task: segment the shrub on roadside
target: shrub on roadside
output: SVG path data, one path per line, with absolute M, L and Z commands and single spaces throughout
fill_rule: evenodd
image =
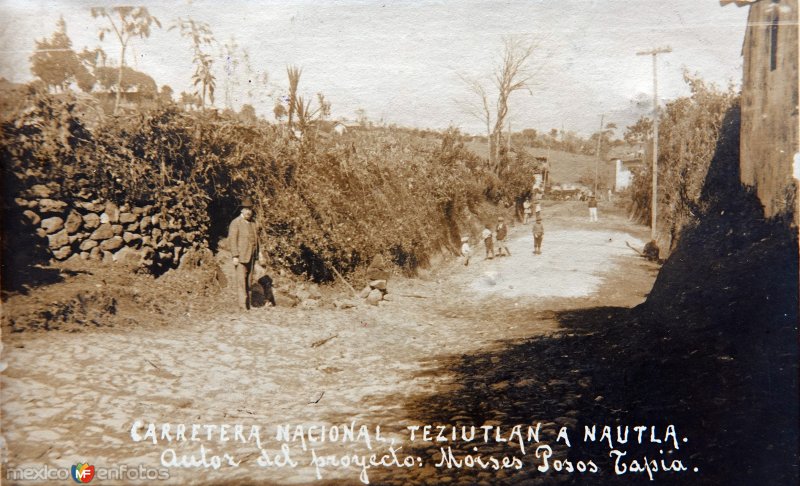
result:
M 695 77 L 684 75 L 692 95 L 671 101 L 662 112 L 659 123 L 658 184 L 658 212 L 659 246 L 673 250 L 684 228 L 696 224 L 698 216 L 704 212 L 704 203 L 700 196 L 726 113 L 739 102 L 739 93 L 731 86 L 722 90 Z M 640 220 L 649 221 L 652 194 L 650 165 L 646 163 L 643 168 L 635 172 L 631 186 L 632 215 Z
M 333 268 L 348 274 L 380 252 L 408 272 L 425 263 L 433 253 L 457 242 L 466 216 L 484 201 L 513 193 L 481 160 L 465 149 L 456 130 L 422 136 L 409 130 L 377 128 L 336 136 L 310 128 L 300 140 L 283 127 L 260 121 L 244 123 L 237 117 L 213 112 L 183 112 L 173 105 L 89 124 L 73 94 L 53 95 L 34 93 L 22 109 L 2 119 L 3 158 L 6 212 L 12 209 L 14 197 L 36 184 L 55 182 L 62 186 L 60 197 L 67 200 L 82 192 L 122 204 L 152 204 L 176 225 L 196 228 L 212 248 L 224 234 L 242 196 L 254 197 L 265 251 L 271 263 L 322 281 L 333 279 Z

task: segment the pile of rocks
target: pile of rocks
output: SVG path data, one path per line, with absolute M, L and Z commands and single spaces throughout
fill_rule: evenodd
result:
M 365 288 L 360 292 L 359 297 L 365 300 L 368 304 L 376 306 L 382 301 L 390 301 L 391 299 L 387 292 L 387 280 L 380 279 L 378 280 L 371 280 Z
M 187 251 L 205 246 L 204 237 L 197 227 L 187 227 L 186 222 L 164 214 L 152 205 L 133 206 L 125 205 L 118 206 L 112 202 L 95 199 L 87 192 L 82 192 L 69 202 L 53 198 L 55 188 L 40 184 L 33 186 L 15 201 L 23 210 L 23 214 L 36 229 L 38 235 L 46 239 L 53 258 L 60 260 L 79 258 L 86 260 L 122 262 L 150 268 L 157 266 L 174 267 L 178 265 L 181 255 Z
M 312 283 L 296 283 L 287 278 L 277 277 L 271 289 L 275 305 L 279 307 L 293 307 L 298 306 L 304 308 L 315 308 L 321 306 L 323 296 L 318 284 Z

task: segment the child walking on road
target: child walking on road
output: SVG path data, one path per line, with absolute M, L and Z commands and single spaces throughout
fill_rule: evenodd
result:
M 471 249 L 469 243 L 469 236 L 463 236 L 461 240 L 462 244 L 461 249 L 461 255 L 464 259 L 464 266 L 468 266 L 471 254 Z
M 511 255 L 506 243 L 506 239 L 508 231 L 508 227 L 505 225 L 503 217 L 498 217 L 498 223 L 496 228 L 497 252 L 497 256 L 502 256 L 504 249 L 507 256 L 511 256 Z
M 485 259 L 493 259 L 494 257 L 493 241 L 492 232 L 488 223 L 482 233 L 482 237 L 484 241 L 486 250 L 486 255 Z
M 534 240 L 534 254 L 541 254 L 541 248 L 544 232 L 541 218 L 537 218 L 537 219 L 532 229 Z
M 528 224 L 531 214 L 531 204 L 530 199 L 526 199 L 523 204 L 524 212 L 524 217 L 523 224 Z

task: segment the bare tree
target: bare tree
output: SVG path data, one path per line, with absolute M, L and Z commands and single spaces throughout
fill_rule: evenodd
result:
M 486 84 L 477 79 L 463 75 L 459 75 L 470 91 L 477 96 L 477 101 L 467 106 L 466 111 L 471 115 L 480 120 L 486 126 L 488 153 L 488 158 L 494 169 L 499 170 L 498 163 L 502 138 L 502 133 L 508 117 L 510 98 L 515 91 L 526 90 L 531 92 L 529 84 L 539 71 L 530 69 L 529 63 L 530 59 L 538 47 L 537 43 L 522 37 L 509 36 L 503 39 L 503 53 L 499 64 L 494 71 L 492 78 L 497 97 L 494 107 L 490 101 L 492 95 L 487 88 Z
M 224 104 L 227 109 L 233 109 L 232 90 L 239 85 L 236 75 L 240 62 L 238 56 L 239 45 L 236 41 L 234 36 L 231 36 L 230 40 L 222 45 L 221 57 L 223 58 L 225 74 L 224 83 Z
M 93 18 L 106 18 L 111 26 L 101 28 L 98 34 L 100 41 L 104 39 L 106 33 L 114 32 L 120 44 L 121 49 L 118 73 L 118 79 L 114 109 L 114 114 L 117 114 L 121 97 L 123 68 L 125 64 L 125 55 L 129 41 L 134 37 L 146 38 L 150 36 L 151 26 L 154 24 L 161 29 L 161 24 L 157 18 L 149 14 L 147 8 L 141 7 L 120 6 L 111 8 L 99 7 L 91 8 L 91 14 Z
M 485 87 L 479 80 L 468 77 L 464 75 L 459 75 L 463 82 L 467 85 L 468 89 L 478 97 L 478 102 L 468 105 L 466 109 L 468 113 L 485 124 L 486 129 L 487 147 L 487 155 L 490 160 L 493 159 L 491 122 L 492 118 L 490 103 L 488 94 Z
M 324 94 L 320 92 L 317 93 L 317 98 L 319 105 L 319 119 L 324 120 L 330 116 L 331 112 L 331 105 L 330 101 L 326 100 Z
M 529 84 L 536 73 L 529 68 L 529 60 L 537 47 L 535 43 L 521 37 L 510 36 L 503 39 L 503 54 L 501 64 L 495 71 L 494 80 L 498 93 L 495 121 L 492 134 L 495 162 L 499 157 L 502 133 L 508 113 L 509 100 L 514 91 L 527 90 L 531 93 Z
M 237 92 L 241 97 L 242 79 L 246 80 L 244 92 L 248 102 L 252 103 L 253 99 L 254 82 L 257 78 L 261 83 L 266 84 L 268 80 L 268 76 L 266 72 L 257 77 L 252 68 L 248 50 L 237 42 L 234 36 L 231 36 L 230 40 L 220 46 L 220 56 L 223 62 L 223 68 L 226 75 L 224 79 L 224 103 L 226 108 L 233 109 L 233 102 Z

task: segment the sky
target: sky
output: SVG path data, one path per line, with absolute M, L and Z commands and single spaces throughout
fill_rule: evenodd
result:
M 258 114 L 272 120 L 272 107 L 287 91 L 286 66 L 301 66 L 300 92 L 311 98 L 321 91 L 332 105 L 332 118 L 355 119 L 360 108 L 373 121 L 423 128 L 443 129 L 453 125 L 468 133 L 484 133 L 484 123 L 470 114 L 470 105 L 477 101 L 462 78 L 480 79 L 492 94 L 492 73 L 500 61 L 504 36 L 518 36 L 537 45 L 528 65 L 535 74 L 528 90 L 515 92 L 510 101 L 509 117 L 514 131 L 525 128 L 571 130 L 585 136 L 598 129 L 601 118 L 623 128 L 652 110 L 653 74 L 652 56 L 637 56 L 636 52 L 669 45 L 674 52 L 658 56 L 658 92 L 661 103 L 689 93 L 683 77 L 685 71 L 722 86 L 741 83 L 741 49 L 748 8 L 721 7 L 717 0 L 662 0 L 394 1 L 284 1 L 280 2 L 179 0 L 168 2 L 135 2 L 148 8 L 163 24 L 148 39 L 133 39 L 125 64 L 151 75 L 159 86 L 170 85 L 176 93 L 192 91 L 192 54 L 189 41 L 170 28 L 178 17 L 208 22 L 220 46 L 212 48 L 217 79 L 215 107 L 254 105 Z M 104 21 L 90 17 L 90 7 L 104 2 L 56 0 L 0 1 L 0 76 L 18 83 L 32 80 L 29 60 L 37 39 L 49 37 L 63 14 L 74 49 L 103 47 L 111 65 L 119 63 L 119 47 L 111 37 L 100 43 L 97 34 Z M 235 57 L 227 60 L 220 47 L 234 39 L 239 48 Z M 245 70 L 243 52 L 249 56 L 251 69 Z

